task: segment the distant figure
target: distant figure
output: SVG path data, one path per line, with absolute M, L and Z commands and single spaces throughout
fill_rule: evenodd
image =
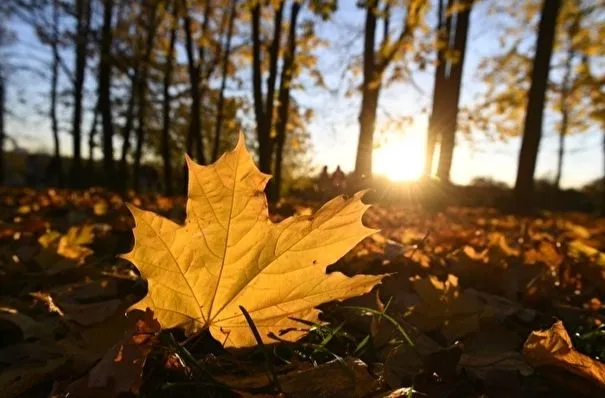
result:
M 328 170 L 327 166 L 324 166 L 318 178 L 317 186 L 317 190 L 320 192 L 329 192 L 332 186 L 332 182 L 328 174 Z
M 341 192 L 345 190 L 347 185 L 345 173 L 341 170 L 340 166 L 337 166 L 337 167 L 335 171 L 332 175 L 331 180 L 332 186 L 337 192 Z

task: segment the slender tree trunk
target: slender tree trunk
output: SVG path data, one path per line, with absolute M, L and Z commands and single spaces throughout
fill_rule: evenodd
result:
M 266 135 L 267 127 L 267 122 L 264 107 L 264 103 L 262 91 L 261 53 L 260 20 L 260 2 L 255 2 L 251 10 L 252 18 L 252 50 L 253 54 L 252 67 L 253 97 L 258 145 L 259 165 L 260 171 L 267 173 L 271 173 L 271 167 L 270 136 Z
M 263 134 L 268 137 L 269 149 L 268 147 L 269 159 L 266 160 L 271 166 L 273 154 L 273 143 L 272 134 L 274 115 L 275 97 L 275 93 L 278 70 L 278 63 L 281 44 L 282 20 L 285 1 L 280 0 L 274 15 L 273 26 L 274 27 L 272 40 L 269 53 L 269 69 L 267 79 L 267 94 L 264 107 L 265 116 L 267 120 L 264 126 L 266 130 Z
M 185 34 L 185 46 L 187 58 L 188 71 L 190 83 L 191 97 L 190 118 L 189 127 L 186 140 L 186 153 L 192 158 L 196 158 L 193 152 L 194 140 L 196 136 L 194 132 L 199 130 L 200 121 L 199 86 L 199 80 L 200 74 L 198 66 L 195 59 L 193 43 L 193 38 L 191 28 L 191 21 L 186 8 L 183 18 L 183 26 Z
M 438 0 L 438 21 L 437 30 L 441 47 L 437 49 L 437 64 L 435 70 L 432 108 L 428 127 L 424 171 L 424 177 L 429 177 L 432 175 L 433 161 L 437 142 L 441 134 L 442 124 L 439 117 L 439 111 L 442 106 L 442 99 L 444 92 L 444 87 L 447 61 L 445 57 L 445 51 L 449 45 L 449 39 L 452 15 L 448 13 L 444 18 L 444 4 L 445 0 Z M 452 0 L 449 0 L 447 6 L 449 10 Z
M 568 102 L 570 91 L 571 76 L 573 72 L 573 61 L 575 54 L 573 48 L 570 48 L 567 55 L 565 65 L 565 73 L 562 82 L 560 102 L 561 114 L 561 122 L 559 134 L 558 163 L 557 161 L 557 172 L 554 183 L 557 190 L 560 190 L 560 183 L 562 176 L 563 165 L 565 149 L 565 142 L 569 126 L 569 104 Z
M 290 93 L 290 89 L 295 62 L 297 37 L 296 36 L 297 20 L 301 6 L 299 2 L 293 2 L 290 17 L 290 25 L 288 41 L 288 45 L 284 59 L 281 76 L 278 100 L 279 106 L 276 127 L 276 155 L 274 171 L 275 177 L 273 188 L 274 189 L 273 198 L 276 202 L 279 200 L 281 194 L 282 180 L 283 154 L 286 138 L 286 132 L 289 113 Z
M 113 151 L 113 142 L 114 128 L 112 119 L 111 104 L 111 71 L 112 67 L 111 52 L 113 38 L 112 37 L 112 28 L 113 0 L 104 0 L 103 23 L 101 35 L 100 52 L 99 83 L 99 106 L 102 117 L 103 143 L 103 168 L 105 185 L 111 188 L 115 186 L 115 169 Z
M 271 135 L 273 115 L 275 84 L 277 76 L 277 66 L 279 54 L 279 47 L 281 35 L 284 0 L 280 0 L 274 15 L 273 37 L 269 55 L 269 68 L 267 80 L 267 97 L 263 100 L 262 85 L 261 57 L 260 15 L 261 11 L 259 2 L 256 2 L 251 11 L 252 15 L 252 33 L 253 55 L 252 75 L 253 85 L 253 92 L 255 115 L 257 126 L 259 165 L 260 170 L 265 173 L 271 174 L 272 170 L 272 156 L 273 152 Z M 269 188 L 269 197 L 273 191 Z
M 131 91 L 126 109 L 125 122 L 122 132 L 123 139 L 119 170 L 121 178 L 121 189 L 124 190 L 127 188 L 129 176 L 128 164 L 127 160 L 130 149 L 131 136 L 134 125 L 134 121 L 137 95 L 139 88 L 139 73 L 140 69 L 139 62 L 135 61 L 134 69 L 131 84 Z
M 95 138 L 97 130 L 98 119 L 99 113 L 99 107 L 97 102 L 93 111 L 93 117 L 90 128 L 89 132 L 88 151 L 87 172 L 89 176 L 93 176 L 95 171 L 94 168 L 94 158 Z
M 147 104 L 146 97 L 148 81 L 149 66 L 154 45 L 157 24 L 156 17 L 158 4 L 156 0 L 150 7 L 147 34 L 147 40 L 145 44 L 145 51 L 142 62 L 141 78 L 138 95 L 138 116 L 137 137 L 134 164 L 134 187 L 137 192 L 140 190 L 140 174 L 142 151 L 145 138 Z
M 516 181 L 514 192 L 516 210 L 520 213 L 527 213 L 533 211 L 534 176 L 537 158 L 542 131 L 544 104 L 550 66 L 550 62 L 553 49 L 557 18 L 561 7 L 561 0 L 544 0 L 538 33 L 536 53 L 534 59 L 526 113 Z
M 199 120 L 199 128 L 194 132 L 195 136 L 195 145 L 197 160 L 199 164 L 206 164 L 206 160 L 204 140 L 203 127 L 202 110 L 204 102 L 204 98 L 212 67 L 209 66 L 208 73 L 205 73 L 207 40 L 204 40 L 198 47 L 199 54 L 198 65 L 198 73 L 200 74 L 199 89 L 199 107 L 200 111 Z M 208 0 L 204 11 L 204 17 L 201 28 L 201 37 L 206 38 L 210 20 L 211 20 L 213 12 L 212 1 Z
M 214 162 L 218 159 L 220 147 L 220 139 L 223 125 L 224 113 L 224 97 L 229 70 L 229 61 L 231 50 L 231 43 L 235 18 L 237 13 L 237 0 L 231 0 L 231 5 L 224 51 L 222 59 L 222 75 L 217 104 L 217 118 L 215 124 L 215 130 L 212 157 L 212 162 Z
M 355 175 L 358 180 L 371 177 L 372 167 L 373 135 L 375 128 L 376 115 L 381 82 L 381 77 L 378 73 L 376 66 L 375 39 L 377 20 L 375 10 L 378 6 L 378 1 L 369 0 L 367 6 L 365 28 L 363 62 L 363 74 L 362 97 L 361 108 L 359 117 L 360 129 L 359 139 L 355 167 Z
M 466 8 L 460 11 L 456 14 L 456 25 L 454 35 L 454 50 L 458 53 L 459 57 L 458 62 L 450 64 L 449 76 L 446 77 L 446 98 L 445 109 L 442 109 L 444 123 L 441 133 L 442 136 L 440 148 L 439 164 L 437 174 L 441 181 L 449 183 L 454 150 L 455 146 L 455 136 L 457 128 L 457 120 L 464 63 L 465 58 L 469 24 L 473 1 L 471 0 L 464 0 L 459 3 Z
M 169 196 L 173 194 L 171 153 L 170 148 L 170 141 L 169 137 L 171 120 L 170 116 L 171 102 L 170 87 L 172 83 L 172 79 L 174 59 L 174 53 L 176 38 L 176 29 L 174 26 L 170 32 L 169 46 L 166 61 L 163 84 L 163 99 L 162 108 L 163 112 L 162 135 L 162 155 L 163 163 L 164 185 L 164 193 Z M 178 18 L 178 14 L 175 1 L 175 9 L 173 13 L 176 20 Z
M 186 151 L 192 158 L 196 158 L 197 162 L 201 164 L 205 164 L 203 139 L 201 131 L 202 125 L 201 116 L 202 98 L 201 77 L 204 52 L 204 46 L 200 46 L 200 51 L 199 58 L 196 62 L 194 51 L 194 40 L 192 34 L 192 26 L 191 18 L 188 12 L 186 2 L 185 3 L 185 13 L 183 17 L 183 23 L 185 34 L 185 44 L 190 82 L 191 90 L 191 111 L 189 129 L 186 142 Z M 202 24 L 202 37 L 206 32 L 212 12 L 211 1 L 207 1 L 204 11 L 204 20 Z
M 82 183 L 81 178 L 81 140 L 82 108 L 87 56 L 88 37 L 90 27 L 91 9 L 90 0 L 75 0 L 76 14 L 75 62 L 74 83 L 74 104 L 72 134 L 73 140 L 73 157 L 71 167 L 71 176 L 72 184 L 76 187 L 81 187 Z
M 52 57 L 51 70 L 51 77 L 50 112 L 51 125 L 53 137 L 54 151 L 54 155 L 50 171 L 56 175 L 47 177 L 57 177 L 56 182 L 60 188 L 63 184 L 62 175 L 62 169 L 60 151 L 60 146 L 59 127 L 57 111 L 57 97 L 59 73 L 59 65 L 60 61 L 59 54 L 59 11 L 57 1 L 59 0 L 54 0 L 52 12 L 53 16 L 53 36 L 51 42 Z

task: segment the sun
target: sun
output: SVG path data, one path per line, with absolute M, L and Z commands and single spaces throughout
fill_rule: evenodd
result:
M 396 133 L 388 133 L 379 147 L 375 149 L 373 157 L 374 171 L 375 175 L 382 175 L 393 181 L 412 181 L 417 180 L 422 176 L 425 156 L 425 141 L 426 132 L 420 128 L 417 124 L 413 124 L 404 131 Z

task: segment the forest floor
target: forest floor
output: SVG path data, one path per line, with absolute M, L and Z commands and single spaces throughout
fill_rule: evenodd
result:
M 342 302 L 322 305 L 324 324 L 299 324 L 308 333 L 302 340 L 233 351 L 225 349 L 206 332 L 187 339 L 179 330 L 161 331 L 148 314 L 124 315 L 128 307 L 146 295 L 146 284 L 131 263 L 117 256 L 131 249 L 133 220 L 120 196 L 100 190 L 76 191 L 20 189 L 0 190 L 0 395 L 7 397 L 94 396 L 199 397 L 245 396 L 332 397 L 543 397 L 605 396 L 605 306 L 605 220 L 581 213 L 543 213 L 540 217 L 520 218 L 489 209 L 452 208 L 442 212 L 428 212 L 415 208 L 376 204 L 364 216 L 365 225 L 380 229 L 327 270 L 348 274 L 391 274 L 369 294 Z M 182 223 L 186 199 L 149 196 L 130 196 L 127 201 Z M 276 221 L 292 214 L 308 214 L 320 205 L 287 200 L 271 210 Z

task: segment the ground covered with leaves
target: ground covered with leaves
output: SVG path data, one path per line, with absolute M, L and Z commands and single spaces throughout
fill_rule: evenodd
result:
M 125 198 L 100 190 L 83 191 L 4 189 L 0 193 L 0 388 L 3 396 L 46 397 L 50 396 L 101 397 L 137 395 L 151 397 L 248 396 L 397 397 L 401 396 L 468 397 L 602 396 L 605 390 L 605 329 L 601 326 L 605 316 L 602 301 L 605 297 L 605 221 L 585 214 L 546 214 L 528 219 L 500 214 L 496 210 L 452 208 L 441 213 L 378 203 L 364 213 L 364 225 L 381 230 L 365 239 L 327 269 L 327 274 L 366 275 L 366 281 L 377 282 L 378 275 L 388 275 L 368 293 L 343 301 L 320 304 L 320 322 L 284 313 L 280 321 L 267 321 L 247 303 L 241 311 L 240 332 L 219 337 L 231 324 L 198 320 L 199 331 L 167 326 L 166 315 L 146 309 L 127 310 L 149 297 L 146 270 L 136 262 L 164 261 L 160 255 L 122 256 L 134 252 L 134 220 L 125 202 L 183 224 L 187 199 L 132 195 Z M 275 223 L 295 214 L 312 215 L 322 204 L 286 200 L 270 210 Z M 304 273 L 296 275 L 292 292 L 305 285 Z M 302 259 L 305 253 L 292 257 L 288 264 Z M 265 333 L 277 324 L 279 332 Z M 155 250 L 159 242 L 147 244 Z

